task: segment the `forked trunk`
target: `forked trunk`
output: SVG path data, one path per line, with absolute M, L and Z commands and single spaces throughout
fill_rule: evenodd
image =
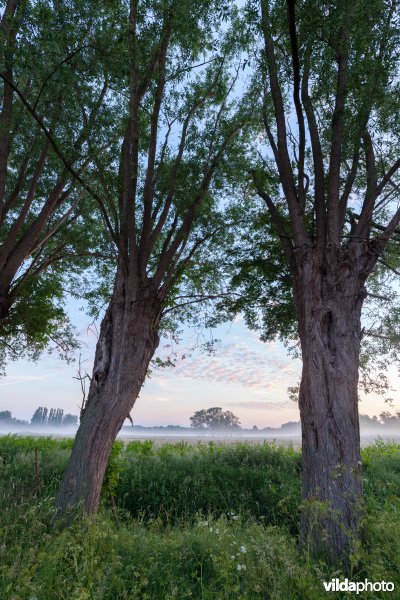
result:
M 365 294 L 364 287 L 366 273 L 361 262 L 355 257 L 338 250 L 338 254 L 315 251 L 304 256 L 297 266 L 297 276 L 295 280 L 295 301 L 298 315 L 303 364 L 299 401 L 302 427 L 302 496 L 304 504 L 301 529 L 303 543 L 316 554 L 324 557 L 331 563 L 346 562 L 351 546 L 351 540 L 358 527 L 361 513 L 362 493 L 358 407 L 358 376 L 361 333 L 361 311 Z
M 56 504 L 60 514 L 67 513 L 79 507 L 84 513 L 92 514 L 98 511 L 104 474 L 114 441 L 123 423 L 133 406 L 143 384 L 148 366 L 158 344 L 158 334 L 159 304 L 152 289 L 146 288 L 138 288 L 130 292 L 126 290 L 123 281 L 119 282 L 118 277 L 111 302 L 102 322 L 99 339 L 97 344 L 93 373 L 86 405 L 84 409 L 69 462 L 57 496 Z

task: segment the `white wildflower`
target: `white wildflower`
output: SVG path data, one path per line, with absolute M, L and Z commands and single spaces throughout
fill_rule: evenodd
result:
M 246 547 L 242 545 L 241 547 L 240 545 L 240 551 L 241 553 L 245 553 L 247 552 L 247 548 Z

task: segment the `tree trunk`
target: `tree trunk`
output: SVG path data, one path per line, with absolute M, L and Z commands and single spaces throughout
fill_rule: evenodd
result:
M 80 507 L 83 513 L 93 514 L 98 511 L 104 474 L 114 441 L 123 423 L 133 406 L 143 384 L 149 363 L 157 347 L 159 340 L 157 332 L 160 308 L 155 292 L 150 286 L 144 287 L 136 286 L 131 293 L 126 289 L 123 276 L 118 275 L 112 299 L 101 325 L 100 335 L 97 345 L 92 377 L 87 402 L 84 408 L 70 459 L 56 499 L 56 505 L 60 514 L 65 514 Z
M 331 563 L 339 562 L 346 563 L 351 544 L 352 537 L 357 530 L 361 514 L 362 488 L 358 407 L 358 377 L 361 334 L 361 310 L 365 295 L 366 261 L 350 252 L 339 249 L 335 251 L 324 251 L 316 249 L 297 256 L 294 281 L 294 293 L 298 319 L 303 362 L 303 367 L 299 401 L 302 429 L 302 496 L 304 504 L 301 527 L 302 543 L 319 556 L 323 556 Z

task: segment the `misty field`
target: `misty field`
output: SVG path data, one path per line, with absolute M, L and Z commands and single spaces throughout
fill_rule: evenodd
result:
M 165 599 L 308 599 L 353 597 L 324 592 L 323 582 L 339 576 L 299 547 L 301 453 L 298 449 L 266 443 L 252 444 L 181 443 L 157 445 L 150 441 L 115 442 L 105 478 L 101 511 L 95 521 L 76 517 L 63 526 L 54 519 L 54 497 L 69 456 L 72 439 L 60 439 L 5 436 L 0 438 L 0 472 L 1 486 L 0 509 L 0 598 L 4 600 Z M 392 581 L 396 590 L 393 594 L 375 593 L 366 596 L 372 598 L 396 597 L 400 588 L 400 444 L 380 442 L 362 450 L 365 510 L 362 540 L 355 546 L 352 556 L 352 581 Z

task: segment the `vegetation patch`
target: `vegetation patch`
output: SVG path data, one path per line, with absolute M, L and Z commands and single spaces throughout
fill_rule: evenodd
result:
M 54 497 L 70 454 L 71 440 L 5 436 L 0 438 L 1 526 L 0 598 L 5 600 L 104 599 L 172 599 L 177 598 L 302 600 L 326 598 L 323 582 L 342 575 L 330 570 L 323 561 L 313 559 L 298 546 L 301 452 L 268 444 L 197 445 L 169 444 L 156 448 L 150 441 L 115 444 L 105 479 L 101 512 L 95 520 L 77 518 L 65 528 L 55 520 Z M 352 581 L 392 581 L 400 590 L 400 445 L 380 442 L 363 450 L 363 472 L 366 502 L 363 538 L 354 548 L 352 558 Z M 329 598 L 344 598 L 343 592 L 331 592 Z M 379 592 L 367 597 L 383 598 L 388 596 Z

